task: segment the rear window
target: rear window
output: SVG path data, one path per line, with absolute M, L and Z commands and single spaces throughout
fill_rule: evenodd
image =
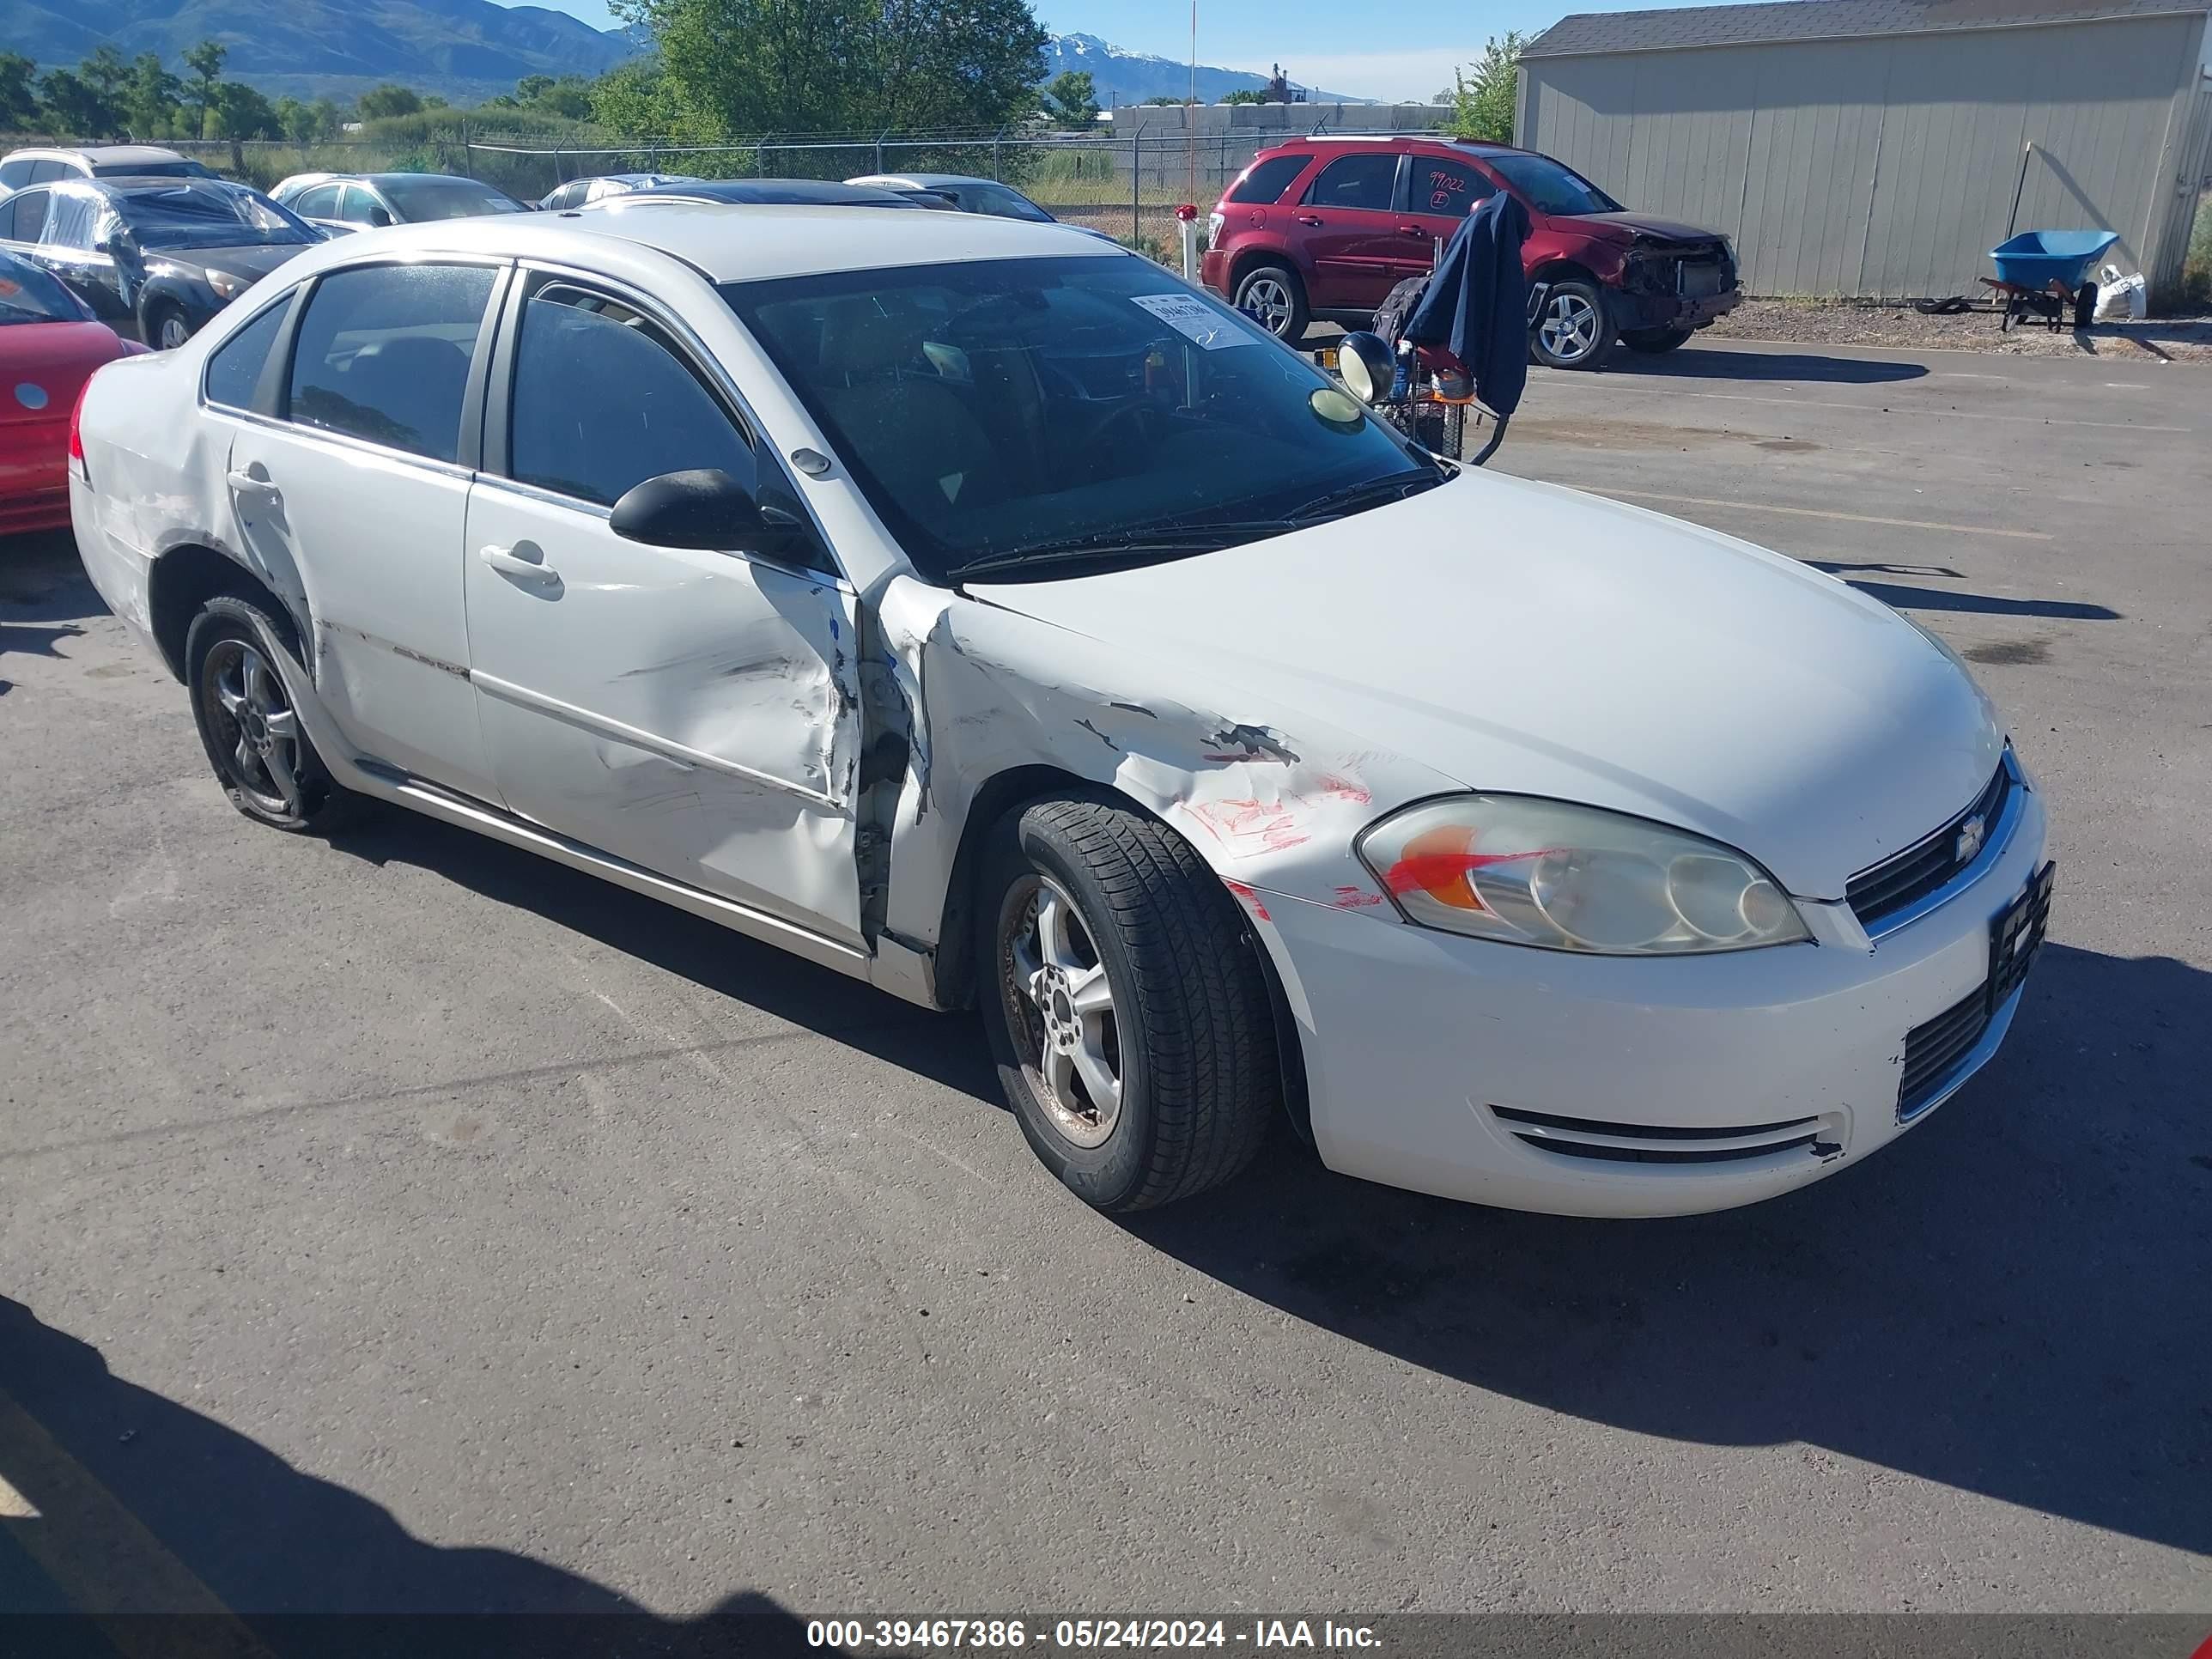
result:
M 1400 156 L 1387 151 L 1343 155 L 1330 162 L 1305 193 L 1306 204 L 1321 208 L 1388 210 L 1392 207 Z
M 1232 203 L 1261 204 L 1275 203 L 1306 167 L 1311 157 L 1299 154 L 1270 157 L 1255 162 L 1228 193 L 1225 199 Z
M 0 325 L 88 320 L 92 313 L 54 277 L 35 264 L 0 252 Z
M 98 177 L 117 176 L 179 178 L 211 178 L 216 176 L 201 164 L 185 159 L 168 161 L 111 163 L 100 166 L 94 170 Z
M 126 188 L 114 198 L 115 206 L 142 248 L 180 250 L 199 247 L 303 245 L 321 240 L 320 235 L 285 208 L 249 189 L 223 182 L 179 180 L 171 187 Z
M 370 266 L 341 270 L 322 279 L 311 297 L 298 331 L 289 380 L 289 410 L 290 420 L 441 461 L 454 461 L 471 362 L 495 279 L 489 267 L 422 265 Z

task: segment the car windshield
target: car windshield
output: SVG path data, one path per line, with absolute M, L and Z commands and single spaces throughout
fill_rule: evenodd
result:
M 1533 206 L 1547 216 L 1571 216 L 1623 211 L 1622 205 L 1589 181 L 1548 156 L 1525 153 L 1506 154 L 1486 153 L 1483 159 Z
M 86 320 L 92 314 L 55 278 L 40 267 L 0 252 L 0 325 Z
M 1166 558 L 1277 533 L 1310 509 L 1431 486 L 1446 475 L 1302 358 L 1236 313 L 1140 257 L 1109 255 L 946 264 L 726 284 L 720 290 L 830 438 L 869 500 L 925 575 L 939 581 L 985 562 L 1020 580 L 1025 559 L 1037 574 L 1067 574 L 1070 554 Z
M 200 185 L 118 194 L 112 204 L 140 248 L 179 250 L 199 247 L 304 244 L 322 240 L 320 234 L 278 204 L 242 187 Z
M 1017 191 L 996 183 L 981 182 L 953 186 L 962 206 L 968 211 L 1034 222 L 1053 222 L 1052 216 Z
M 526 210 L 521 203 L 489 186 L 468 179 L 434 176 L 380 179 L 378 185 L 404 222 L 415 222 Z

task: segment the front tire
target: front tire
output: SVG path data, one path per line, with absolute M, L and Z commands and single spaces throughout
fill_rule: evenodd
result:
M 1695 331 L 1688 328 L 1652 328 L 1622 331 L 1620 337 L 1622 343 L 1636 352 L 1653 355 L 1668 352 L 1678 349 L 1691 338 Z
M 1614 335 L 1603 290 L 1590 282 L 1571 279 L 1553 283 L 1531 335 L 1531 350 L 1538 362 L 1553 368 L 1588 370 L 1601 367 L 1613 348 Z
M 1308 300 L 1302 281 L 1295 271 L 1285 265 L 1270 263 L 1254 266 L 1237 281 L 1233 303 L 1237 308 L 1277 337 L 1294 345 L 1303 339 L 1310 321 Z
M 185 667 L 195 719 L 211 765 L 233 805 L 254 821 L 295 833 L 325 833 L 347 820 L 362 799 L 331 780 L 301 722 L 270 643 L 289 636 L 265 611 L 243 598 L 219 594 L 208 600 L 185 636 Z
M 1127 805 L 1103 796 L 1038 800 L 1010 814 L 993 830 L 975 909 L 979 997 L 1003 1087 L 1034 1152 L 1071 1190 L 1101 1211 L 1130 1212 L 1191 1195 L 1229 1181 L 1259 1152 L 1280 1094 L 1268 994 L 1256 952 L 1229 893 L 1185 842 Z

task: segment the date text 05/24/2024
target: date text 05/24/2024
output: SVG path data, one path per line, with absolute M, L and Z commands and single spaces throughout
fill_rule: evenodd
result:
M 1234 1623 L 1222 1619 L 1061 1619 L 1047 1624 L 1016 1619 L 921 1619 L 918 1620 L 810 1620 L 805 1631 L 810 1647 L 888 1652 L 945 1650 L 985 1653 L 1037 1648 L 1079 1651 L 1243 1648 L 1256 1650 L 1302 1649 L 1375 1650 L 1381 1640 L 1370 1626 L 1321 1620 L 1259 1618 Z

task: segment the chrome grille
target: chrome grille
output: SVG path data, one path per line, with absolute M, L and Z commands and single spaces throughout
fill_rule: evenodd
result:
M 1846 900 L 1863 927 L 1870 927 L 1940 889 L 1978 857 L 1983 847 L 1993 840 L 2014 785 L 2009 766 L 2002 762 L 1977 800 L 1932 835 L 1851 878 L 1846 886 Z M 1969 821 L 1979 817 L 1982 833 L 1961 858 L 1961 834 Z

